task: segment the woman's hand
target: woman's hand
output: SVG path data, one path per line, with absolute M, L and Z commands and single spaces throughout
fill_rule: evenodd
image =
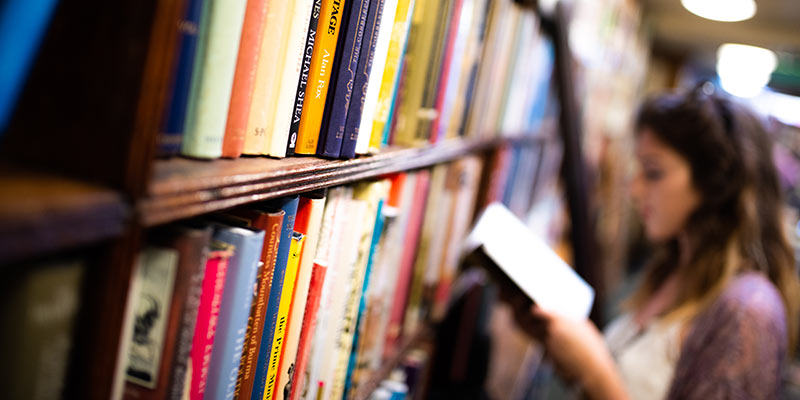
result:
M 557 368 L 566 378 L 575 380 L 581 384 L 586 394 L 593 399 L 627 399 L 623 383 L 618 374 L 616 365 L 606 345 L 603 337 L 594 324 L 587 320 L 575 320 L 557 315 L 546 311 L 534 305 L 531 310 L 534 320 L 538 321 L 541 327 L 536 335 L 544 344 L 548 354 L 553 360 Z

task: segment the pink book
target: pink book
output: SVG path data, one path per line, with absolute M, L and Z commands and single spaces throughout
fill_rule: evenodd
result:
M 317 318 L 317 312 L 319 308 L 321 293 L 327 269 L 328 268 L 315 262 L 313 268 L 301 331 L 295 365 L 297 372 L 294 373 L 294 381 L 291 388 L 291 394 L 288 398 L 292 400 L 297 400 L 302 391 L 303 381 L 305 377 L 304 370 L 306 366 Z
M 444 59 L 442 65 L 442 71 L 440 77 L 439 86 L 437 92 L 438 93 L 435 106 L 437 113 L 432 126 L 433 128 L 430 137 L 430 143 L 436 143 L 442 140 L 439 127 L 441 114 L 443 109 L 446 93 L 450 75 L 450 70 L 452 66 L 452 57 L 460 20 L 463 0 L 456 0 L 453 7 L 453 18 L 450 24 L 447 36 L 447 43 L 445 48 Z
M 415 260 L 420 233 L 424 215 L 429 186 L 430 176 L 430 170 L 422 170 L 417 173 L 415 189 L 408 222 L 404 240 L 405 247 L 402 254 L 393 302 L 391 306 L 391 311 L 384 351 L 385 355 L 393 355 L 401 335 L 411 277 Z
M 202 400 L 205 393 L 208 371 L 217 324 L 229 259 L 233 254 L 233 246 L 219 242 L 212 242 L 202 286 L 202 292 L 199 305 L 196 325 L 190 354 L 191 378 L 189 396 L 190 400 Z

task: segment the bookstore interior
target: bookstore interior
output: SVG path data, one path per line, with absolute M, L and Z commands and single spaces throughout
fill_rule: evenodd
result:
M 519 303 L 530 317 L 543 309 L 602 327 L 619 316 L 659 246 L 650 243 L 631 196 L 638 147 L 648 134 L 635 135 L 639 105 L 658 93 L 696 92 L 753 110 L 769 135 L 782 198 L 786 240 L 800 257 L 800 7 L 792 0 L 124 0 L 88 4 L 73 0 L 0 0 L 0 269 L 0 339 L 2 399 L 504 399 L 569 398 L 592 393 L 561 373 L 557 352 L 521 321 Z M 800 397 L 800 358 L 787 350 L 781 366 L 781 395 Z M 670 380 L 660 390 L 629 392 L 630 398 L 663 398 Z M 800 317 L 785 311 L 789 327 Z M 629 340 L 651 339 L 649 330 Z

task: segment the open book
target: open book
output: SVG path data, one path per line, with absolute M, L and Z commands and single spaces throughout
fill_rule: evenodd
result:
M 540 238 L 532 232 L 502 204 L 493 203 L 485 209 L 465 242 L 465 253 L 472 253 L 480 248 L 510 280 L 513 284 L 542 309 L 576 319 L 585 318 L 589 315 L 594 299 L 594 290 Z

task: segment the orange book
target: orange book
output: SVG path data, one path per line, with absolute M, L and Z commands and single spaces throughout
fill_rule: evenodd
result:
M 347 21 L 343 21 L 343 13 L 345 5 L 345 0 L 323 0 L 321 16 L 318 23 L 316 38 L 309 74 L 309 83 L 306 89 L 305 100 L 302 113 L 295 152 L 296 154 L 315 155 L 325 107 L 325 106 L 340 28 Z
M 226 129 L 223 143 L 222 156 L 229 158 L 239 157 L 242 153 L 253 91 L 255 83 L 255 71 L 257 67 L 261 40 L 264 30 L 264 25 L 268 8 L 268 0 L 247 0 L 245 16 L 242 30 L 238 55 L 227 119 Z

